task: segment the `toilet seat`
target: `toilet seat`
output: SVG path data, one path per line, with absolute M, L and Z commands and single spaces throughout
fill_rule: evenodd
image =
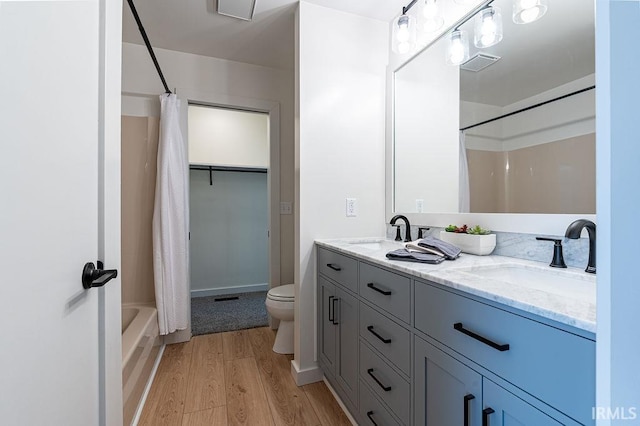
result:
M 275 287 L 269 290 L 267 294 L 267 298 L 271 300 L 285 302 L 294 302 L 294 284 L 288 284 L 287 285 L 283 285 Z

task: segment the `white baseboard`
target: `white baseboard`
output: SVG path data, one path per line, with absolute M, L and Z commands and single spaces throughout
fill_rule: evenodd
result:
M 190 323 L 188 328 L 184 330 L 179 330 L 174 332 L 167 335 L 162 336 L 164 345 L 186 342 L 190 340 L 192 336 L 191 331 L 191 326 Z
M 157 355 L 149 377 L 132 421 L 131 426 L 137 426 L 139 421 L 154 379 L 157 372 L 158 367 L 162 358 L 166 346 L 164 343 L 160 348 Z
M 291 361 L 291 373 L 298 387 L 308 384 L 317 382 L 323 380 L 324 375 L 321 369 L 317 365 L 313 367 L 305 369 L 300 369 L 298 363 L 295 359 Z
M 264 291 L 269 291 L 269 283 L 262 283 L 260 284 L 255 284 L 236 286 L 223 287 L 206 289 L 191 290 L 191 298 L 202 297 L 224 295 L 240 293 L 244 293 Z
M 349 420 L 353 426 L 358 426 L 358 424 L 352 416 L 351 414 L 341 399 L 337 394 L 332 386 L 327 379 L 323 376 L 323 380 L 326 385 Z

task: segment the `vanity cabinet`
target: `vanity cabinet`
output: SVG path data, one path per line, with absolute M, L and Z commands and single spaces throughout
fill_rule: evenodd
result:
M 352 409 L 357 409 L 358 403 L 358 301 L 355 296 L 349 293 L 344 286 L 345 281 L 340 278 L 345 276 L 333 275 L 340 280 L 336 282 L 331 281 L 322 275 L 319 275 L 317 280 L 318 326 L 318 358 L 323 371 L 332 383 L 344 402 Z M 331 264 L 339 270 L 345 264 L 344 260 L 356 262 L 348 258 L 343 259 L 334 257 Z M 353 289 L 358 284 L 354 280 Z M 333 271 L 338 273 L 343 271 Z
M 324 248 L 318 247 L 317 303 L 319 363 L 324 373 L 354 417 L 363 425 L 426 425 L 503 426 L 594 425 L 590 410 L 595 404 L 595 339 L 588 333 L 479 297 Z

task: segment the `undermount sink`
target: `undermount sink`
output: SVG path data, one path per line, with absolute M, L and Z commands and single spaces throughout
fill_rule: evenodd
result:
M 376 239 L 374 240 L 358 240 L 350 241 L 349 245 L 362 248 L 373 250 L 380 250 L 386 248 L 396 248 L 400 247 L 397 242 L 392 241 L 384 239 Z M 399 247 L 390 247 L 397 245 Z
M 461 272 L 485 279 L 505 282 L 514 285 L 542 291 L 560 296 L 594 298 L 596 294 L 596 283 L 595 276 L 567 270 L 535 267 L 535 266 L 516 264 L 505 264 L 480 267 L 456 268 L 455 271 Z

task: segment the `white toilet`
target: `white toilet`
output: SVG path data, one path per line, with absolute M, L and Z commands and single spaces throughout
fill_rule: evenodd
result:
M 275 287 L 269 290 L 265 302 L 268 313 L 274 318 L 280 321 L 273 349 L 274 352 L 282 354 L 294 354 L 294 284 L 288 284 Z

